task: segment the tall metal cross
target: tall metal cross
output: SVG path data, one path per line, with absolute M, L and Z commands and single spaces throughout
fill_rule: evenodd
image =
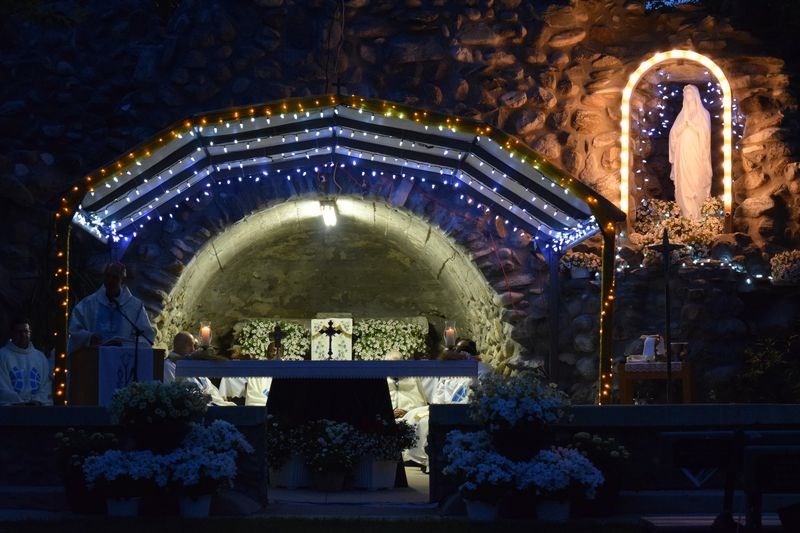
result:
M 328 356 L 328 360 L 331 360 L 333 355 L 332 346 L 332 340 L 335 335 L 343 333 L 340 327 L 334 327 L 332 320 L 329 320 L 327 327 L 322 328 L 319 332 L 328 336 L 329 340 Z
M 670 315 L 670 301 L 669 278 L 669 272 L 671 255 L 672 251 L 678 250 L 686 246 L 679 244 L 674 244 L 669 242 L 668 231 L 664 228 L 662 238 L 662 243 L 658 245 L 651 245 L 647 247 L 653 250 L 662 253 L 662 263 L 664 267 L 665 289 L 665 335 L 667 371 L 667 387 L 666 391 L 667 397 L 667 404 L 671 403 L 672 367 Z

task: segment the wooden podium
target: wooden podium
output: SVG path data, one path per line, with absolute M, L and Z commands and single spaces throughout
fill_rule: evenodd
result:
M 69 357 L 69 368 L 68 405 L 98 405 L 98 385 L 100 364 L 98 347 L 87 347 L 76 350 Z M 153 376 L 138 376 L 140 381 L 162 380 L 165 353 L 164 349 L 152 349 L 153 364 Z

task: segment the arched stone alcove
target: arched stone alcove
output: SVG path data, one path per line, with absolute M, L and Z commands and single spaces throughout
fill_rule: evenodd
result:
M 306 195 L 255 212 L 233 224 L 209 240 L 199 249 L 172 288 L 157 319 L 159 344 L 166 345 L 177 330 L 195 327 L 201 319 L 210 319 L 216 333 L 228 338 L 234 323 L 244 317 L 312 318 L 317 312 L 347 312 L 358 318 L 425 316 L 439 333 L 444 319 L 456 319 L 460 334 L 474 338 L 496 365 L 515 353 L 506 353 L 504 340 L 511 328 L 500 321 L 502 311 L 495 293 L 466 250 L 436 226 L 408 211 L 380 201 L 348 196 L 335 199 L 338 218 L 337 226 L 325 227 L 320 216 L 318 196 Z
M 680 108 L 680 97 L 670 105 L 666 105 L 677 88 L 690 83 L 698 86 L 706 108 L 711 113 L 712 135 L 711 143 L 713 176 L 711 196 L 722 196 L 726 217 L 731 215 L 733 110 L 733 101 L 731 87 L 722 69 L 707 56 L 688 50 L 672 50 L 657 54 L 643 61 L 629 77 L 622 96 L 620 131 L 621 158 L 620 179 L 620 207 L 628 216 L 629 224 L 635 220 L 635 204 L 643 198 L 673 199 L 674 195 L 669 179 L 668 144 L 667 139 L 670 126 Z

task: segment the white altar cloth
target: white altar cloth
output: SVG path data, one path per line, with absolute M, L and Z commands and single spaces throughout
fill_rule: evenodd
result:
M 269 376 L 274 378 L 305 379 L 371 379 L 393 377 L 445 376 L 450 377 L 478 377 L 478 361 L 433 361 L 427 360 L 415 361 L 282 361 L 254 360 L 214 361 L 181 359 L 176 362 L 176 377 L 252 377 Z

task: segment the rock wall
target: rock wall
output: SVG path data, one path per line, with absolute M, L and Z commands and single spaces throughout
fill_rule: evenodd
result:
M 642 3 L 619 0 L 582 0 L 540 9 L 541 2 L 514 0 L 450 2 L 442 0 L 396 0 L 212 2 L 185 0 L 172 12 L 156 12 L 133 0 L 110 3 L 97 0 L 79 5 L 68 1 L 17 6 L 2 20 L 0 73 L 7 82 L 0 90 L 0 175 L 6 233 L 0 258 L 0 301 L 5 312 L 35 314 L 35 342 L 47 348 L 50 330 L 64 318 L 57 315 L 45 319 L 40 310 L 55 308 L 50 280 L 53 215 L 62 193 L 85 173 L 114 158 L 176 120 L 210 109 L 337 91 L 387 99 L 481 120 L 510 132 L 611 200 L 619 198 L 619 124 L 622 87 L 641 61 L 656 52 L 675 47 L 695 50 L 712 58 L 728 76 L 745 121 L 743 137 L 734 153 L 734 230 L 744 233 L 763 264 L 763 254 L 800 244 L 800 180 L 792 153 L 796 146 L 784 118 L 793 108 L 782 60 L 763 56 L 760 45 L 746 34 L 689 6 L 667 12 L 646 12 Z M 506 323 L 514 324 L 512 337 L 526 346 L 525 360 L 542 356 L 547 303 L 541 280 L 542 260 L 491 228 L 477 228 L 475 241 L 467 247 L 495 290 Z M 136 279 L 153 313 L 158 312 L 175 280 L 204 242 L 250 211 L 246 200 L 217 197 L 207 225 L 158 226 L 160 249 L 143 239 L 128 251 Z M 596 317 L 589 326 L 584 309 L 574 304 L 561 319 L 562 359 L 584 389 L 592 384 L 589 359 L 596 356 Z M 108 254 L 77 232 L 73 250 L 73 296 L 79 298 L 98 283 L 97 273 Z M 146 261 L 162 254 L 170 260 L 163 271 L 147 274 Z M 593 302 L 597 295 L 589 288 L 573 293 L 579 301 Z M 423 204 L 410 209 L 427 217 Z

